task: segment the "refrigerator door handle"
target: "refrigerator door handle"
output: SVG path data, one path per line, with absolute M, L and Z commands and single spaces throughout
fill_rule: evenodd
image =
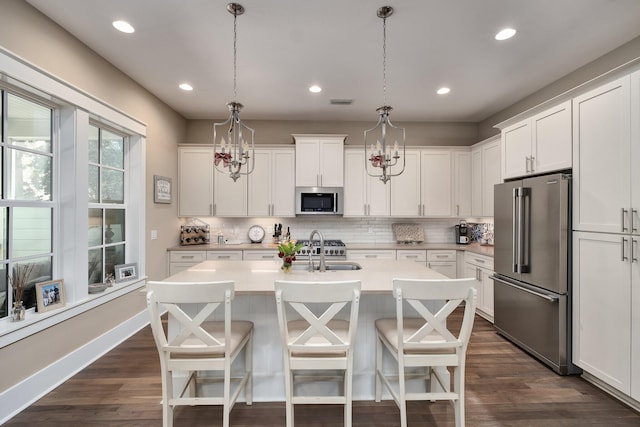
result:
M 512 247 L 511 245 L 512 253 L 512 272 L 517 273 L 519 268 L 518 267 L 517 253 L 518 243 L 518 230 L 516 218 L 517 218 L 517 208 L 518 192 L 518 188 L 513 188 L 512 201 Z
M 493 274 L 490 278 L 495 281 L 499 282 L 508 286 L 510 286 L 522 291 L 529 293 L 533 295 L 544 299 L 550 302 L 555 302 L 559 301 L 559 297 L 554 296 L 538 292 L 515 284 L 510 282 L 505 281 L 494 275 Z
M 530 229 L 530 224 L 524 222 L 527 220 L 531 222 L 530 216 L 525 215 L 526 200 L 530 195 L 530 187 L 520 187 L 519 194 L 520 192 L 518 225 L 519 229 L 518 258 L 518 273 L 528 273 L 529 271 L 528 258 L 529 260 L 528 248 L 529 244 L 526 240 L 526 231 Z

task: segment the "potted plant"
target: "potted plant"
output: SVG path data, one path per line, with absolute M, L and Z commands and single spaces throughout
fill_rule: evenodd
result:
M 297 251 L 301 249 L 305 245 L 301 244 L 297 244 L 295 240 L 288 240 L 278 245 L 278 256 L 283 259 L 282 269 L 285 273 L 291 271 L 292 266 L 292 262 L 295 261 Z
M 33 268 L 33 264 L 16 264 L 13 269 L 13 273 L 9 278 L 10 285 L 13 293 L 13 303 L 12 320 L 17 321 L 24 320 L 26 311 L 23 302 L 24 293 Z

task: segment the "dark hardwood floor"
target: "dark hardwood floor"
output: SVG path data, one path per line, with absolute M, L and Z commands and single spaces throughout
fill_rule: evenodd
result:
M 640 415 L 576 376 L 560 377 L 495 333 L 490 323 L 477 316 L 468 350 L 466 384 L 466 410 L 468 426 L 640 426 Z M 158 426 L 162 424 L 161 405 L 161 385 L 158 357 L 149 326 L 66 382 L 5 424 L 9 426 Z M 252 426 L 279 427 L 285 424 L 284 403 L 255 403 L 250 407 L 239 401 L 231 413 L 231 425 L 235 427 Z M 399 425 L 399 413 L 393 401 L 354 403 L 353 426 L 384 427 Z M 454 426 L 453 408 L 447 402 L 410 402 L 408 409 L 409 426 Z M 296 427 L 342 426 L 342 406 L 300 406 L 296 407 Z M 220 407 L 181 407 L 176 410 L 174 425 L 179 426 L 221 426 L 222 418 Z

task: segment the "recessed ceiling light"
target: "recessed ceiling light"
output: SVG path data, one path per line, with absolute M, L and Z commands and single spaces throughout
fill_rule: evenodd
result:
M 515 29 L 511 28 L 505 28 L 500 31 L 495 35 L 495 39 L 500 41 L 509 39 L 515 35 L 517 31 Z
M 127 22 L 122 20 L 118 20 L 112 22 L 113 27 L 122 32 L 127 33 L 133 33 L 135 30 L 133 26 Z
M 179 88 L 185 91 L 192 91 L 193 89 L 193 88 L 190 84 L 186 83 L 181 83 L 179 86 Z
M 442 95 L 447 94 L 451 91 L 450 88 L 446 87 L 442 87 L 437 90 L 437 94 Z
M 309 87 L 309 91 L 313 93 L 318 93 L 322 91 L 322 88 L 320 86 L 316 85 L 313 85 Z

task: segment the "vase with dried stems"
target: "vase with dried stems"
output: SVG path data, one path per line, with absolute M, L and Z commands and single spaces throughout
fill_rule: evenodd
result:
M 13 269 L 13 273 L 9 278 L 10 285 L 13 293 L 13 303 L 12 320 L 15 321 L 25 320 L 26 309 L 23 304 L 23 298 L 25 290 L 33 268 L 33 264 L 16 264 Z

